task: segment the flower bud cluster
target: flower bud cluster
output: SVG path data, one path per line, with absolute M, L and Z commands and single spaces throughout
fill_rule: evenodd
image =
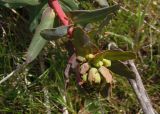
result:
M 91 54 L 89 54 L 84 57 L 80 56 L 77 56 L 77 60 L 80 64 L 79 73 L 80 71 L 81 78 L 83 83 L 85 83 L 89 82 L 91 84 L 100 84 L 102 80 L 103 76 L 104 77 L 100 70 L 99 71 L 100 67 L 104 66 L 102 67 L 110 67 L 111 65 L 111 61 L 103 58 L 102 60 L 99 60 L 94 63 L 92 63 L 93 61 L 91 60 L 95 58 L 95 55 Z

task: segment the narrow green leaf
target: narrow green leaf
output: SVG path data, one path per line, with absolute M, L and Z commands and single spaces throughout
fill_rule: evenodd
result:
M 30 5 L 36 5 L 40 4 L 40 0 L 1 0 L 0 2 L 2 2 L 12 4 L 17 4 Z
M 128 78 L 130 78 L 134 79 L 135 77 L 134 71 L 133 73 L 128 67 L 126 67 L 128 66 L 123 63 L 119 61 L 112 61 L 112 63 L 111 67 L 108 67 L 108 69 L 109 69 L 113 72 L 119 75 L 124 76 Z
M 42 37 L 47 40 L 56 40 L 66 35 L 67 35 L 69 26 L 61 26 L 59 27 L 50 29 L 46 29 L 42 30 L 40 34 L 41 34 Z
M 13 3 L 8 3 L 0 1 L 0 6 L 10 8 L 20 8 L 26 5 L 23 4 Z
M 33 37 L 33 39 L 30 45 L 27 53 L 27 57 L 26 62 L 29 63 L 33 61 L 38 55 L 47 42 L 47 41 L 40 36 L 40 31 L 44 29 L 52 28 L 54 21 L 55 17 L 55 13 L 53 11 L 50 7 L 47 7 L 44 11 L 42 15 L 41 21 L 37 28 Z
M 96 61 L 98 61 L 104 58 L 110 60 L 120 60 L 124 61 L 132 59 L 135 59 L 136 57 L 135 53 L 128 51 L 121 51 L 115 50 L 117 51 L 113 50 L 107 50 L 102 52 L 101 52 L 95 55 L 95 59 L 94 57 L 93 62 Z
M 72 11 L 72 9 L 61 1 L 58 2 L 61 4 L 63 10 L 66 12 Z
M 77 27 L 75 29 L 74 27 L 73 35 L 73 39 L 72 41 L 74 46 L 76 50 L 76 53 L 81 56 L 85 56 L 87 54 L 94 53 L 99 51 L 96 45 L 92 43 L 89 37 L 86 32 L 81 29 L 83 28 Z
M 101 20 L 110 14 L 116 12 L 119 8 L 119 6 L 117 5 L 113 5 L 115 6 L 100 8 L 102 9 L 92 10 L 77 10 L 69 12 L 69 14 L 74 23 L 84 24 L 93 22 Z
M 44 10 L 47 6 L 46 1 L 42 3 L 36 6 L 37 7 L 33 6 L 27 7 L 27 11 L 28 9 L 30 16 L 29 14 L 30 18 L 29 20 L 30 26 L 29 27 L 30 31 L 34 32 L 32 31 L 35 30 L 36 27 L 39 23 L 40 18 Z
M 78 4 L 79 3 L 75 2 L 75 0 L 61 0 L 59 1 L 62 6 L 63 10 L 69 12 L 67 11 L 77 10 L 78 8 Z

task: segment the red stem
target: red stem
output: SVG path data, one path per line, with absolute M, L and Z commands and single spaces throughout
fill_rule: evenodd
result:
M 49 0 L 49 4 L 52 9 L 54 9 L 55 12 L 63 25 L 68 26 L 70 23 L 68 18 L 61 7 L 61 6 L 58 1 L 59 0 Z M 68 33 L 69 37 L 71 37 L 73 29 L 74 28 L 69 28 Z

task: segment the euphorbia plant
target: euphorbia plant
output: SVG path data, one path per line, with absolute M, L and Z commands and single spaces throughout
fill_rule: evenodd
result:
M 35 29 L 35 33 L 34 35 L 26 56 L 26 61 L 24 65 L 28 64 L 34 60 L 38 55 L 49 39 L 50 40 L 56 40 L 64 36 L 71 37 L 67 40 L 71 40 L 72 44 L 73 44 L 75 53 L 76 53 L 75 58 L 80 57 L 86 59 L 85 63 L 87 63 L 89 67 L 83 74 L 80 70 L 77 66 L 74 67 L 78 69 L 78 73 L 80 73 L 81 77 L 77 74 L 77 77 L 78 83 L 82 83 L 82 81 L 86 82 L 88 81 L 92 84 L 93 82 L 98 83 L 102 82 L 101 81 L 102 76 L 104 77 L 107 83 L 111 83 L 111 76 L 110 72 L 107 67 L 110 67 L 110 70 L 115 72 L 119 74 L 122 74 L 113 67 L 112 68 L 111 62 L 113 59 L 113 66 L 118 63 L 122 65 L 120 61 L 118 60 L 126 60 L 133 59 L 135 58 L 135 54 L 131 52 L 114 51 L 108 50 L 101 50 L 91 41 L 90 34 L 83 30 L 86 24 L 94 22 L 105 19 L 104 21 L 106 24 L 110 20 L 112 15 L 110 15 L 114 13 L 119 9 L 119 5 L 115 5 L 110 7 L 105 7 L 100 9 L 94 10 L 88 11 L 90 10 L 78 10 L 78 4 L 73 0 L 69 0 L 67 1 L 63 0 L 57 1 L 59 0 L 47 0 L 49 1 L 44 0 L 40 1 L 36 0 L 31 1 L 29 0 L 15 0 L 13 1 L 9 0 L 7 1 L 1 1 L 0 4 L 1 5 L 14 8 L 15 7 L 22 7 L 30 5 L 34 7 L 30 7 L 32 11 L 34 9 L 37 14 L 33 17 L 31 14 L 32 23 L 31 21 L 31 30 Z M 55 17 L 54 11 L 56 13 L 62 24 L 61 26 L 54 28 L 52 28 L 54 23 Z M 73 62 L 77 62 L 80 66 L 85 68 L 80 69 L 82 70 L 86 69 L 84 64 L 84 63 L 77 60 Z M 43 11 L 44 12 L 42 15 L 41 20 L 39 25 L 35 28 L 34 24 L 38 24 L 38 19 L 40 15 Z M 130 72 L 127 68 L 124 70 L 126 73 Z M 70 62 L 74 65 L 76 63 Z M 55 10 L 51 10 L 52 7 Z M 107 77 L 107 75 L 110 76 L 110 78 Z M 64 9 L 65 13 L 63 11 Z M 50 6 L 51 8 L 48 7 Z
M 100 50 L 96 45 L 91 42 L 91 38 L 89 36 L 83 29 L 79 27 L 75 27 L 73 33 L 73 37 L 72 41 L 75 48 L 76 57 L 75 55 L 76 60 L 77 61 L 73 61 L 73 65 L 74 63 L 75 62 L 79 63 L 74 67 L 77 69 L 76 72 L 77 78 L 79 85 L 83 87 L 83 83 L 85 86 L 88 81 L 89 83 L 89 85 L 100 84 L 104 85 L 104 83 L 108 84 L 112 84 L 112 76 L 108 68 L 109 68 L 109 66 L 111 71 L 115 68 L 110 66 L 112 66 L 112 62 L 110 61 L 114 61 L 113 64 L 114 67 L 114 65 L 115 63 L 119 63 L 124 66 L 119 60 L 123 61 L 131 59 L 134 59 L 135 57 L 134 53 L 130 52 L 115 51 L 107 50 Z M 128 70 L 124 71 L 131 74 L 132 74 L 132 72 Z M 103 90 L 103 88 L 99 88 L 98 92 L 99 91 Z M 120 74 L 117 72 L 116 72 L 116 73 Z M 129 77 L 132 78 L 134 77 Z M 102 86 L 105 87 L 107 86 Z
M 49 39 L 50 40 L 56 40 L 62 37 L 69 36 L 68 40 L 72 42 L 74 48 L 74 52 L 69 61 L 69 65 L 67 69 L 73 68 L 76 72 L 77 80 L 79 86 L 83 87 L 87 85 L 91 85 L 94 89 L 94 85 L 97 84 L 101 85 L 101 83 L 104 85 L 108 84 L 111 85 L 112 83 L 112 76 L 111 72 L 128 77 L 130 80 L 135 78 L 132 71 L 125 65 L 122 62 L 127 60 L 134 59 L 135 55 L 133 52 L 113 50 L 101 50 L 91 41 L 92 37 L 96 37 L 92 34 L 91 36 L 92 31 L 89 33 L 84 30 L 86 24 L 101 20 L 103 20 L 102 24 L 108 23 L 114 13 L 119 9 L 119 5 L 115 5 L 110 7 L 105 7 L 100 9 L 94 10 L 88 11 L 90 10 L 79 10 L 77 3 L 73 0 L 59 0 L 40 0 L 42 1 L 36 0 L 1 0 L 0 5 L 5 6 L 11 8 L 15 8 L 19 7 L 30 6 L 29 11 L 31 12 L 30 19 L 31 20 L 30 27 L 31 31 L 36 30 L 26 56 L 26 60 L 25 65 L 31 63 L 38 55 Z M 55 13 L 61 21 L 62 25 L 57 27 L 58 26 L 53 26 L 55 21 Z M 10 77 L 9 76 L 0 82 L 1 83 Z M 40 16 L 41 18 L 40 24 L 38 26 L 39 20 Z M 99 91 L 103 90 L 100 85 Z M 59 1 L 63 9 L 62 10 L 59 4 Z M 65 14 L 66 13 L 70 17 L 68 18 Z M 94 32 L 98 32 L 101 28 Z M 69 74 L 66 71 L 65 74 Z M 50 9 L 53 8 L 54 10 Z M 105 87 L 107 86 L 102 86 Z
M 91 11 L 87 11 L 83 10 L 79 11 L 71 11 L 69 15 L 73 20 L 71 24 L 70 21 L 61 8 L 57 0 L 50 0 L 50 4 L 57 14 L 63 25 L 63 26 L 52 29 L 47 29 L 42 31 L 41 34 L 46 40 L 55 40 L 64 36 L 68 34 L 70 38 L 69 40 L 71 40 L 75 49 L 75 52 L 74 57 L 70 57 L 73 59 L 70 65 L 75 67 L 72 69 L 76 69 L 77 80 L 79 85 L 83 87 L 84 84 L 88 82 L 92 85 L 93 83 L 98 84 L 102 82 L 104 82 L 110 84 L 112 83 L 112 75 L 111 75 L 109 70 L 107 67 L 111 66 L 111 62 L 110 60 L 121 60 L 125 60 L 134 59 L 135 57 L 134 53 L 130 52 L 113 51 L 107 50 L 100 50 L 96 45 L 92 43 L 90 36 L 82 29 L 84 27 L 81 25 L 91 22 L 97 21 L 97 19 L 103 19 L 105 15 L 102 14 L 105 12 L 112 13 L 116 11 L 118 8 L 118 6 L 114 6 L 107 8 L 100 9 Z M 96 13 L 97 14 L 101 15 L 97 18 L 96 15 L 97 17 Z M 78 27 L 74 24 L 80 24 Z M 76 65 L 71 65 L 74 64 Z

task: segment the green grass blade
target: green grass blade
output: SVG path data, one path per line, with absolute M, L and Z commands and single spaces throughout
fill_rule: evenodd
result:
M 133 47 L 134 43 L 132 39 L 132 38 L 124 36 L 125 35 L 120 35 L 113 32 L 106 31 L 108 32 L 105 33 L 113 36 L 116 38 L 126 42 L 127 43 Z
M 96 37 L 100 34 L 101 34 L 102 31 L 104 27 L 108 25 L 113 16 L 113 14 L 110 14 L 106 17 L 105 18 L 99 26 L 97 32 L 95 33 L 95 37 Z
M 26 62 L 29 63 L 33 61 L 38 55 L 47 42 L 46 40 L 41 37 L 40 32 L 41 30 L 46 29 L 52 28 L 54 22 L 55 16 L 55 14 L 51 8 L 47 7 L 43 13 L 42 16 L 41 21 L 37 28 L 33 37 L 33 39 L 30 45 L 27 53 L 27 57 Z

